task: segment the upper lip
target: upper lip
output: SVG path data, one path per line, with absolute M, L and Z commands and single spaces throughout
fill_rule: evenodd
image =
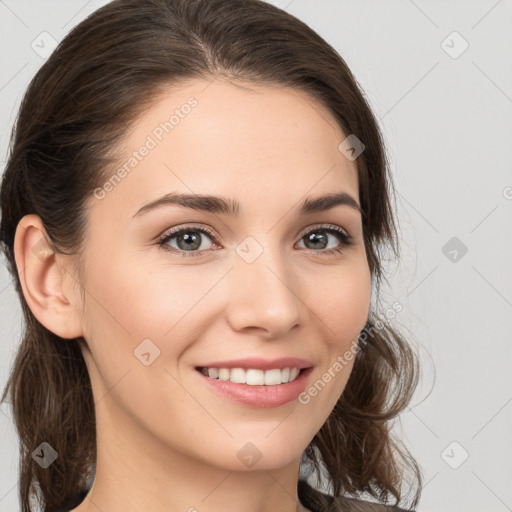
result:
M 238 359 L 234 360 L 217 361 L 198 366 L 198 368 L 206 367 L 207 368 L 232 368 L 255 369 L 267 370 L 272 369 L 280 369 L 296 367 L 300 369 L 308 368 L 312 366 L 311 362 L 304 359 L 293 357 L 284 357 L 275 359 L 253 358 Z

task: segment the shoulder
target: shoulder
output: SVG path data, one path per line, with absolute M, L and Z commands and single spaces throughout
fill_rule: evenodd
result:
M 312 512 L 415 512 L 394 506 L 370 502 L 354 498 L 350 498 L 342 496 L 334 497 L 319 491 L 315 489 L 304 480 L 299 480 L 298 491 L 299 498 L 303 505 Z
M 415 512 L 412 510 L 408 510 L 394 506 L 371 502 L 352 498 L 342 497 L 338 497 L 333 500 L 334 509 L 333 507 L 332 512 L 338 511 L 349 512 Z
M 84 500 L 88 493 L 89 493 L 90 489 L 86 488 L 79 491 L 79 492 L 67 500 L 61 507 L 57 509 L 53 509 L 53 512 L 70 512 L 77 507 Z

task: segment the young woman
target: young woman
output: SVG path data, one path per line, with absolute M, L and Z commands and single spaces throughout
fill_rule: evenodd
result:
M 22 512 L 31 511 L 36 497 L 44 511 L 104 512 L 163 511 L 213 512 L 372 511 L 416 507 L 420 494 L 421 470 L 405 448 L 391 437 L 391 423 L 408 404 L 418 380 L 418 357 L 389 321 L 401 308 L 400 300 L 383 306 L 378 299 L 382 250 L 390 245 L 398 255 L 386 154 L 376 121 L 346 63 L 322 38 L 291 14 L 258 0 L 116 0 L 99 9 L 68 34 L 31 82 L 20 108 L 1 188 L 2 243 L 27 324 L 3 399 L 10 395 L 21 446 L 19 490 Z M 402 485 L 412 475 L 409 492 Z

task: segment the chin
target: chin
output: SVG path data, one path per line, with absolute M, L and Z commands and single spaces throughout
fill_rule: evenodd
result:
M 276 470 L 283 468 L 300 460 L 304 451 L 308 445 L 308 441 L 300 442 L 301 440 L 297 434 L 292 434 L 283 430 L 283 435 L 279 435 L 276 431 L 272 432 L 276 425 L 273 425 L 271 429 L 256 433 L 252 436 L 238 436 L 225 447 L 224 455 L 221 459 L 223 464 L 223 468 L 230 471 L 261 471 Z M 219 460 L 216 458 L 216 464 L 219 465 Z M 228 455 L 234 453 L 234 457 Z

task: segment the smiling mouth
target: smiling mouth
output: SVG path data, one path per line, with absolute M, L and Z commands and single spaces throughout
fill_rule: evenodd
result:
M 256 369 L 232 368 L 197 367 L 196 369 L 204 375 L 212 379 L 217 380 L 228 381 L 239 384 L 244 384 L 256 386 L 272 386 L 289 383 L 293 381 L 304 371 L 296 367 L 289 367 L 281 369 L 276 368 L 267 370 Z

